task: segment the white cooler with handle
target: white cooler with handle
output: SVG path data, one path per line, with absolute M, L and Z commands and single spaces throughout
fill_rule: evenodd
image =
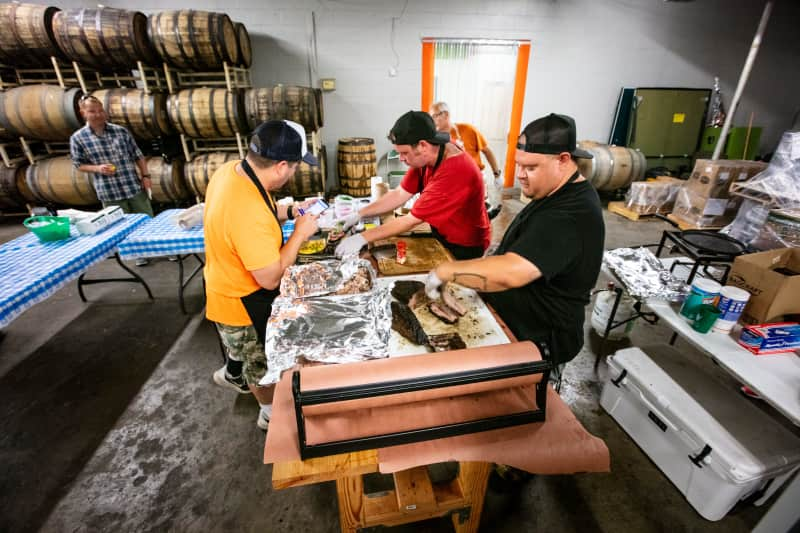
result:
M 621 349 L 608 359 L 610 375 L 601 395 L 601 405 L 609 413 L 677 487 L 701 516 L 709 520 L 719 520 L 740 500 L 752 496 L 759 506 L 784 483 L 800 465 L 800 439 L 739 394 L 735 383 L 699 355 L 685 356 L 670 346 Z

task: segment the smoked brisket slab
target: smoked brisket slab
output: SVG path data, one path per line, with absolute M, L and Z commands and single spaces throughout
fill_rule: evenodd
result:
M 392 301 L 391 305 L 392 315 L 392 328 L 414 344 L 421 345 L 428 345 L 428 337 L 416 316 L 410 307 L 406 304 Z

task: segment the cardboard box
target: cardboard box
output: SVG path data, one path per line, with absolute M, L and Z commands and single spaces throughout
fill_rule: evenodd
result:
M 751 296 L 742 315 L 742 322 L 750 324 L 757 324 L 770 322 L 787 315 L 800 314 L 800 248 L 782 248 L 774 250 L 740 256 L 735 259 L 727 283 L 750 292 Z
M 742 329 L 738 343 L 745 348 L 756 355 L 764 355 L 778 353 L 791 352 L 800 347 L 800 324 L 793 322 L 781 322 L 748 326 Z
M 726 225 L 734 219 L 741 203 L 741 197 L 725 198 L 716 198 L 703 196 L 684 186 L 677 193 L 672 213 L 689 224 L 698 228 L 719 227 Z
M 767 163 L 738 160 L 716 160 L 698 159 L 691 175 L 686 184 L 687 188 L 698 195 L 710 198 L 728 198 L 731 184 L 749 179 L 763 170 L 767 167 Z

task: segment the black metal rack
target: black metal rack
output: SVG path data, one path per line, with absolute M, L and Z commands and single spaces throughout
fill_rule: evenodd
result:
M 471 370 L 423 377 L 309 391 L 302 392 L 300 371 L 293 371 L 292 386 L 301 458 L 305 459 L 423 441 L 516 426 L 545 420 L 547 386 L 551 365 L 547 360 L 521 363 L 485 369 Z M 542 373 L 542 378 L 536 386 L 535 401 L 536 408 L 523 412 L 484 418 L 475 420 L 379 435 L 309 445 L 306 441 L 306 431 L 303 407 L 329 403 L 476 383 Z M 547 348 L 540 346 L 543 358 L 547 359 Z

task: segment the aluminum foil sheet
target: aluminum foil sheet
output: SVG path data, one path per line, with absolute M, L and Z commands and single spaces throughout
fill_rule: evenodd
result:
M 387 357 L 392 322 L 390 286 L 350 295 L 335 295 L 298 299 L 280 297 L 275 300 L 266 330 L 265 349 L 268 366 L 268 371 L 260 383 L 264 386 L 278 382 L 282 372 L 301 362 L 344 363 Z
M 361 271 L 366 273 L 369 280 L 367 291 L 375 286 L 376 271 L 368 261 L 354 257 L 350 257 L 343 260 L 325 260 L 304 264 L 291 266 L 285 271 L 280 283 L 280 293 L 282 297 L 295 298 L 305 298 L 325 295 L 347 290 L 348 283 Z
M 604 253 L 603 261 L 612 271 L 622 283 L 630 295 L 640 299 L 655 298 L 670 301 L 682 301 L 690 288 L 682 281 L 674 277 L 658 258 L 647 248 L 618 248 Z

